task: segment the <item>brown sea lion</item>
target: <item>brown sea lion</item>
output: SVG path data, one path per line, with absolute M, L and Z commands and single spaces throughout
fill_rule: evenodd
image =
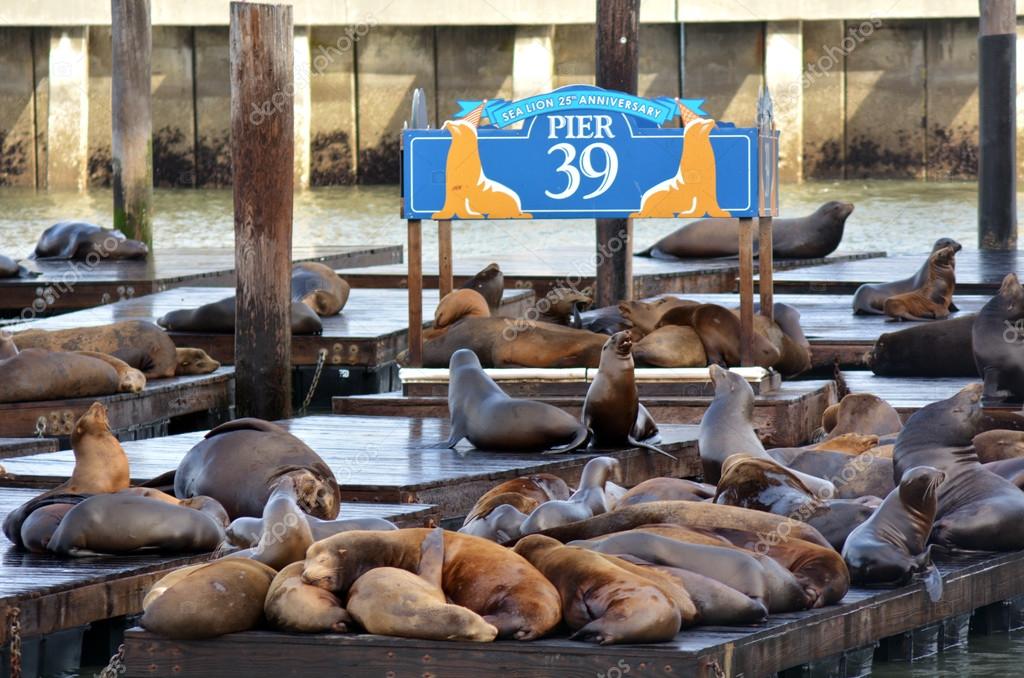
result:
M 632 300 L 619 302 L 618 309 L 624 320 L 630 324 L 635 337 L 639 339 L 653 332 L 660 327 L 672 324 L 677 325 L 689 325 L 692 321 L 692 313 L 701 303 L 674 296 L 661 296 L 650 300 Z
M 444 530 L 437 528 L 423 540 L 417 574 L 396 567 L 381 567 L 370 570 L 358 578 L 351 586 L 346 605 L 348 612 L 368 633 L 431 640 L 458 640 L 480 642 L 491 642 L 497 637 L 498 629 L 468 608 L 447 603 L 443 589 Z
M 341 312 L 347 302 L 350 292 L 350 287 L 346 281 L 339 277 L 335 271 L 325 264 L 314 262 L 304 262 L 293 265 L 291 276 L 291 301 L 302 303 L 320 316 L 333 316 Z
M 264 612 L 267 620 L 277 628 L 284 631 L 304 633 L 345 633 L 352 619 L 335 595 L 321 588 L 305 584 L 301 578 L 305 562 L 295 562 L 280 570 L 274 578 L 268 590 L 264 605 Z
M 936 514 L 938 488 L 945 478 L 945 473 L 930 467 L 914 467 L 905 473 L 899 487 L 891 492 L 870 518 L 852 531 L 842 551 L 842 555 L 848 566 L 852 582 L 856 584 L 890 585 L 899 586 L 907 584 L 913 575 L 931 567 L 930 547 L 926 547 Z M 934 602 L 941 592 L 941 579 L 936 572 L 932 578 L 933 585 L 928 589 Z
M 18 349 L 14 342 L 11 334 L 6 330 L 0 330 L 0 360 L 5 360 L 13 357 L 18 354 Z
M 207 374 L 215 371 L 221 367 L 220 363 L 209 356 L 204 350 L 196 348 L 182 348 L 178 347 L 176 351 L 177 364 L 175 373 L 177 376 Z
M 923 286 L 916 290 L 892 296 L 886 299 L 883 305 L 883 310 L 886 315 L 898 320 L 913 320 L 946 319 L 950 314 L 949 307 L 952 303 L 952 299 L 955 287 L 955 253 L 952 247 L 945 247 L 930 255 L 928 276 Z
M 834 497 L 841 499 L 855 499 L 866 496 L 885 497 L 895 486 L 893 480 L 893 467 L 891 456 L 882 456 L 880 452 L 882 448 L 874 448 L 858 455 L 807 448 L 780 448 L 768 450 L 769 456 L 793 471 L 797 471 L 817 477 L 830 478 L 836 489 Z
M 395 530 L 399 528 L 389 520 L 371 517 L 363 518 L 342 518 L 325 521 L 303 513 L 301 515 L 311 531 L 313 541 L 318 541 L 342 532 L 357 530 Z M 227 524 L 225 539 L 230 545 L 243 549 L 257 546 L 268 530 L 262 517 L 239 517 Z M 273 535 L 273 522 L 269 532 Z
M 715 492 L 715 486 L 684 479 L 661 477 L 645 480 L 629 490 L 617 501 L 616 508 L 654 501 L 674 500 L 699 501 L 713 499 Z
M 485 318 L 491 315 L 487 302 L 480 293 L 472 289 L 457 289 L 444 296 L 440 301 L 435 311 L 434 318 L 434 328 L 440 329 L 448 326 L 465 317 L 481 317 Z
M 145 259 L 148 254 L 148 248 L 145 243 L 135 240 L 127 239 L 121 231 L 114 229 L 105 229 L 89 223 L 73 221 L 62 221 L 49 227 L 42 234 L 30 259 L 73 259 L 99 262 L 103 260 L 136 259 Z
M 740 332 L 740 321 L 735 312 L 714 304 L 702 304 L 693 311 L 693 327 L 699 336 L 709 363 L 722 366 L 739 366 L 741 361 Z M 781 349 L 758 330 L 763 328 L 764 321 L 757 321 L 764 316 L 755 316 L 755 329 L 753 349 L 753 359 L 755 366 L 770 367 L 776 364 L 782 357 Z
M 538 320 L 554 324 L 567 326 L 578 329 L 582 327 L 581 313 L 592 305 L 593 299 L 589 294 L 565 287 L 554 287 L 544 297 L 536 302 L 535 307 L 538 313 Z
M 171 332 L 215 333 L 228 334 L 235 332 L 236 298 L 232 296 L 224 299 L 199 306 L 193 309 L 179 309 L 169 312 L 156 321 L 160 326 Z M 319 316 L 310 306 L 298 301 L 292 301 L 290 307 L 290 326 L 292 334 L 301 335 L 318 334 L 322 332 L 323 326 Z
M 782 332 L 781 343 L 781 358 L 773 367 L 782 374 L 788 376 L 796 375 L 811 369 L 811 353 L 810 344 L 803 331 L 800 322 L 801 315 L 797 309 L 785 303 L 777 302 L 773 304 L 773 316 L 775 325 Z M 760 304 L 755 304 L 755 312 L 760 318 Z
M 487 302 L 492 315 L 498 311 L 503 294 L 504 285 L 503 274 L 498 264 L 492 262 L 466 282 L 460 288 L 477 290 Z
M 146 629 L 161 636 L 177 640 L 191 640 L 204 639 L 255 628 L 263 617 L 264 604 L 269 588 L 277 573 L 271 568 L 256 561 L 238 558 L 226 558 L 173 571 L 155 583 L 143 601 L 143 615 L 139 623 Z
M 0 403 L 57 400 L 110 395 L 134 388 L 132 381 L 137 373 L 119 375 L 117 370 L 106 361 L 89 355 L 82 355 L 77 353 L 28 348 L 20 351 L 12 357 L 0 361 L 0 372 L 3 376 L 4 387 L 0 393 Z
M 656 329 L 642 338 L 633 345 L 633 356 L 641 366 L 670 368 L 685 367 L 703 367 L 709 363 L 699 335 L 692 327 L 675 325 L 666 325 Z
M 292 478 L 298 491 L 298 503 L 302 511 L 321 519 L 337 518 L 340 504 L 340 491 L 333 473 L 324 460 L 306 444 L 276 424 L 255 418 L 243 418 L 222 424 L 207 433 L 204 439 L 186 453 L 173 475 L 174 495 L 184 498 L 203 495 L 218 499 L 232 519 L 242 516 L 261 516 L 278 479 L 288 475 Z
M 930 255 L 914 275 L 894 282 L 873 284 L 869 283 L 863 284 L 856 291 L 852 300 L 854 314 L 869 314 L 884 315 L 884 302 L 890 297 L 920 289 L 926 285 L 928 278 L 931 261 Z M 958 252 L 963 248 L 958 242 L 950 238 L 940 238 L 934 244 L 930 254 L 934 253 L 947 247 L 952 248 L 954 253 Z M 948 310 L 953 311 L 958 310 L 951 304 Z
M 590 431 L 565 411 L 551 405 L 537 401 L 510 397 L 483 371 L 479 359 L 471 350 L 461 349 L 452 355 L 449 367 L 449 383 L 448 404 L 451 420 L 448 447 L 455 447 L 464 437 L 477 449 L 501 451 L 549 450 L 563 452 L 574 450 L 586 444 Z
M 973 326 L 972 334 L 973 352 L 978 372 L 984 378 L 984 396 L 986 400 L 1019 402 L 1024 400 L 1024 329 L 1024 289 L 1015 274 L 1011 273 L 1005 277 L 998 293 L 979 312 Z
M 973 342 L 972 333 L 976 314 L 962 314 L 957 317 L 914 325 L 898 331 L 882 334 L 865 357 L 867 364 L 874 373 L 883 376 L 968 377 L 979 377 L 973 354 Z
M 896 442 L 893 454 L 894 482 L 898 484 L 904 473 L 911 468 L 919 466 L 929 466 L 950 473 L 955 465 L 964 460 L 970 461 L 975 456 L 972 444 L 973 437 L 981 432 L 982 422 L 981 397 L 982 385 L 973 384 L 964 388 L 951 398 L 929 404 L 916 412 L 908 419 Z
M 142 371 L 149 380 L 176 376 L 178 357 L 173 340 L 159 327 L 151 322 L 139 320 L 130 320 L 103 325 L 60 330 L 26 330 L 15 334 L 13 338 L 19 349 L 38 348 L 54 351 L 92 351 L 111 355 Z
M 499 630 L 499 637 L 513 637 L 520 640 L 531 640 L 546 635 L 562 619 L 559 593 L 550 582 L 527 561 L 507 548 L 477 537 L 446 531 L 444 535 L 444 559 L 442 589 L 451 602 L 474 611 Z M 431 530 L 424 528 L 410 528 L 388 532 L 348 532 L 314 543 L 307 552 L 302 581 L 345 596 L 354 582 L 367 572 L 378 567 L 397 567 L 411 572 L 418 571 L 422 544 Z
M 525 502 L 515 502 L 527 507 L 528 502 L 532 502 L 534 507 L 539 504 L 550 500 L 557 499 L 561 500 L 568 499 L 572 492 L 563 479 L 552 474 L 539 473 L 506 481 L 490 489 L 479 498 L 467 515 L 464 522 L 465 525 L 477 518 L 486 516 L 488 512 L 496 506 L 512 502 L 507 499 L 506 495 L 519 495 L 524 498 Z M 496 499 L 502 497 L 502 502 Z
M 529 512 L 535 509 L 537 504 L 523 512 L 515 503 L 497 505 L 483 517 L 479 517 L 461 527 L 458 532 L 484 538 L 499 543 L 513 542 L 522 536 L 522 526 L 529 516 Z M 525 499 L 522 495 L 508 495 Z
M 1002 430 L 997 429 L 980 433 L 971 440 L 980 462 L 985 463 L 1024 457 L 1024 431 Z
M 573 633 L 571 639 L 605 644 L 624 643 L 665 642 L 675 637 L 682 623 L 679 610 L 658 586 L 651 581 L 626 570 L 598 554 L 579 548 L 564 546 L 553 539 L 537 535 L 524 538 L 515 547 L 515 552 L 523 556 L 542 572 L 547 579 L 555 584 L 561 596 L 564 621 Z M 690 602 L 691 619 L 696 616 L 696 609 Z
M 619 461 L 611 457 L 595 457 L 587 462 L 582 473 L 579 488 L 566 500 L 552 500 L 539 504 L 519 526 L 519 535 L 531 534 L 557 526 L 579 521 L 611 510 L 611 503 L 605 491 L 606 485 L 612 477 L 621 480 L 621 470 Z
M 251 558 L 279 570 L 292 563 L 304 560 L 307 549 L 314 541 L 312 530 L 299 506 L 299 495 L 294 478 L 285 474 L 273 482 L 271 492 L 262 513 L 262 532 L 254 547 L 233 555 Z
M 828 439 L 833 439 L 848 434 L 856 434 L 882 436 L 898 433 L 903 427 L 899 413 L 886 401 L 872 394 L 864 393 L 849 393 L 837 405 L 829 408 L 823 416 L 822 426 L 826 430 Z

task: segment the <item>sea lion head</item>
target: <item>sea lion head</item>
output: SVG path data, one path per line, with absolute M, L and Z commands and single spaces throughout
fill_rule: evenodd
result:
M 449 364 L 449 371 L 464 367 L 482 369 L 480 361 L 476 354 L 470 349 L 464 349 L 456 350 L 452 355 Z
M 966 440 L 973 440 L 981 424 L 983 417 L 981 402 L 984 387 L 982 383 L 976 383 L 966 386 L 951 399 L 951 407 L 947 413 L 954 416 L 950 417 L 963 428 L 967 430 L 962 439 L 966 436 Z
M 103 404 L 95 401 L 76 423 L 72 441 L 82 436 L 89 435 L 94 435 L 111 434 L 108 421 L 107 410 Z
M 216 360 L 210 357 L 204 350 L 197 348 L 176 348 L 176 355 L 177 363 L 175 375 L 196 375 L 212 373 L 221 367 L 220 363 Z
M 939 239 L 934 243 L 932 251 L 933 253 L 946 247 L 952 247 L 955 253 L 961 251 L 962 245 L 954 239 L 945 237 Z
M 305 562 L 302 574 L 302 582 L 332 592 L 346 592 L 355 579 L 355 554 L 350 553 L 348 549 L 332 546 L 330 538 L 313 543 L 307 550 Z
M 606 356 L 611 359 L 627 361 L 632 358 L 633 339 L 630 330 L 624 330 L 613 335 L 607 340 L 602 348 L 602 361 Z
M 948 268 L 952 266 L 954 262 L 955 252 L 954 247 L 948 246 L 935 251 L 931 256 L 932 265 L 941 268 Z
M 820 206 L 816 212 L 817 213 L 828 217 L 837 223 L 843 224 L 855 208 L 853 203 L 837 201 L 829 201 Z
M 331 520 L 337 517 L 340 507 L 340 490 L 330 469 L 325 467 L 321 468 L 319 475 L 309 468 L 293 467 L 284 467 L 270 486 L 271 493 L 280 490 L 292 493 L 298 505 L 303 512 L 318 518 Z
M 938 488 L 946 478 L 945 472 L 929 466 L 918 466 L 907 470 L 903 475 L 899 485 L 899 495 L 901 503 L 923 513 L 934 516 L 936 510 L 937 494 Z
M 138 259 L 147 257 L 149 252 L 148 246 L 144 243 L 140 241 L 129 239 L 118 240 L 117 248 L 114 251 L 119 258 Z
M 709 368 L 709 376 L 715 388 L 715 397 L 722 397 L 727 395 L 736 393 L 749 395 L 750 400 L 753 401 L 753 390 L 747 382 L 745 378 L 738 374 L 722 367 L 716 364 L 712 364 Z
M 998 297 L 1006 302 L 1006 315 L 1010 318 L 1016 318 L 1024 314 L 1024 289 L 1015 273 L 1009 273 L 1004 279 L 999 290 Z

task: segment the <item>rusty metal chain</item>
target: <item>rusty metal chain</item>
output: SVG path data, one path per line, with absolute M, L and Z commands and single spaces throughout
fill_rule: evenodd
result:
M 97 675 L 96 673 L 97 678 L 116 678 L 117 676 L 126 672 L 126 667 L 124 663 L 126 647 L 123 643 L 119 645 L 117 652 L 111 658 L 107 666 L 102 669 Z
M 318 385 L 328 354 L 327 348 L 319 348 L 316 367 L 313 379 L 309 390 L 299 411 L 300 415 L 305 413 L 313 397 Z
M 20 608 L 16 607 L 10 609 L 8 618 L 9 654 L 10 652 L 9 662 L 10 674 L 11 678 L 21 678 L 22 672 L 22 644 L 21 633 Z
M 41 439 L 43 438 L 47 428 L 47 421 L 45 416 L 38 416 L 35 427 L 36 437 Z

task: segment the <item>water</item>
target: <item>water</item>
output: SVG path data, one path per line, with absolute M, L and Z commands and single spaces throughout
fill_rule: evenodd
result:
M 874 662 L 872 678 L 988 678 L 1018 676 L 1022 675 L 1021 659 L 1024 654 L 1024 630 L 1008 634 L 985 636 L 970 636 L 967 648 L 954 648 L 932 657 L 917 661 L 912 664 L 892 662 Z
M 801 216 L 828 200 L 852 201 L 857 207 L 849 219 L 841 248 L 847 250 L 885 250 L 891 253 L 921 253 L 929 250 L 933 241 L 941 236 L 953 237 L 970 247 L 976 246 L 976 184 L 853 180 L 784 186 L 781 192 L 782 216 Z M 296 193 L 294 212 L 294 243 L 302 244 L 360 245 L 405 243 L 405 224 L 400 218 L 400 199 L 396 186 L 324 187 Z M 110 190 L 94 190 L 87 193 L 49 193 L 3 187 L 0 191 L 0 253 L 18 257 L 29 255 L 41 230 L 62 219 L 79 219 L 110 227 L 112 200 Z M 228 189 L 158 189 L 154 199 L 154 239 L 156 248 L 228 246 L 232 245 L 232 192 Z M 591 220 L 566 221 L 482 222 L 454 222 L 453 248 L 456 255 L 474 254 L 499 256 L 503 252 L 520 254 L 593 243 L 594 227 Z M 636 249 L 644 248 L 679 225 L 672 220 L 637 220 L 634 224 Z M 435 228 L 424 227 L 426 253 L 436 251 Z M 1024 195 L 1017 202 L 1024 206 Z

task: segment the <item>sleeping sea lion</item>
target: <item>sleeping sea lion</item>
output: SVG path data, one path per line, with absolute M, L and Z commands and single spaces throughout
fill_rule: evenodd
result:
M 148 248 L 144 242 L 127 239 L 121 231 L 114 229 L 105 229 L 89 223 L 73 221 L 63 221 L 49 227 L 42 234 L 30 259 L 83 259 L 90 261 L 90 255 L 96 258 L 96 262 L 106 259 L 145 259 L 148 254 Z
M 156 321 L 160 326 L 172 332 L 215 333 L 235 333 L 236 298 L 232 296 L 216 302 L 202 305 L 192 309 L 180 309 L 169 312 Z M 293 334 L 304 335 L 321 333 L 323 328 L 319 315 L 311 307 L 300 301 L 292 301 L 290 307 L 290 327 Z
M 0 372 L 3 376 L 4 387 L 0 392 L 0 403 L 59 400 L 110 395 L 121 392 L 140 391 L 139 380 L 145 381 L 140 373 L 121 363 L 125 372 L 119 374 L 117 369 L 107 361 L 94 355 L 84 355 L 79 353 L 27 348 L 6 359 L 0 359 Z
M 699 501 L 713 499 L 715 492 L 715 486 L 684 479 L 660 477 L 646 480 L 633 487 L 618 500 L 616 506 L 621 507 L 654 501 L 674 500 Z
M 267 620 L 277 628 L 284 631 L 304 633 L 345 633 L 352 618 L 343 607 L 337 597 L 321 588 L 304 583 L 301 578 L 305 562 L 299 561 L 286 566 L 277 573 L 269 587 L 264 604 L 264 612 Z
M 958 242 L 950 238 L 940 238 L 934 244 L 929 256 L 914 275 L 894 282 L 873 284 L 869 283 L 863 284 L 856 291 L 852 300 L 854 314 L 869 314 L 884 315 L 884 302 L 890 297 L 920 289 L 925 286 L 928 278 L 932 254 L 946 247 L 951 247 L 954 253 L 958 252 L 963 248 Z M 957 310 L 952 303 L 948 308 L 951 313 Z
M 314 262 L 304 262 L 293 265 L 291 276 L 291 301 L 302 303 L 320 316 L 333 316 L 341 312 L 347 302 L 350 292 L 350 287 L 346 281 L 339 277 L 335 271 L 325 264 Z
M 439 329 L 446 327 L 465 317 L 490 317 L 491 314 L 487 302 L 481 294 L 475 290 L 462 288 L 450 292 L 441 299 L 435 311 L 434 318 L 434 328 Z
M 701 338 L 692 327 L 670 324 L 658 328 L 643 337 L 633 345 L 633 356 L 640 366 L 669 368 L 686 367 L 703 367 L 709 363 Z

